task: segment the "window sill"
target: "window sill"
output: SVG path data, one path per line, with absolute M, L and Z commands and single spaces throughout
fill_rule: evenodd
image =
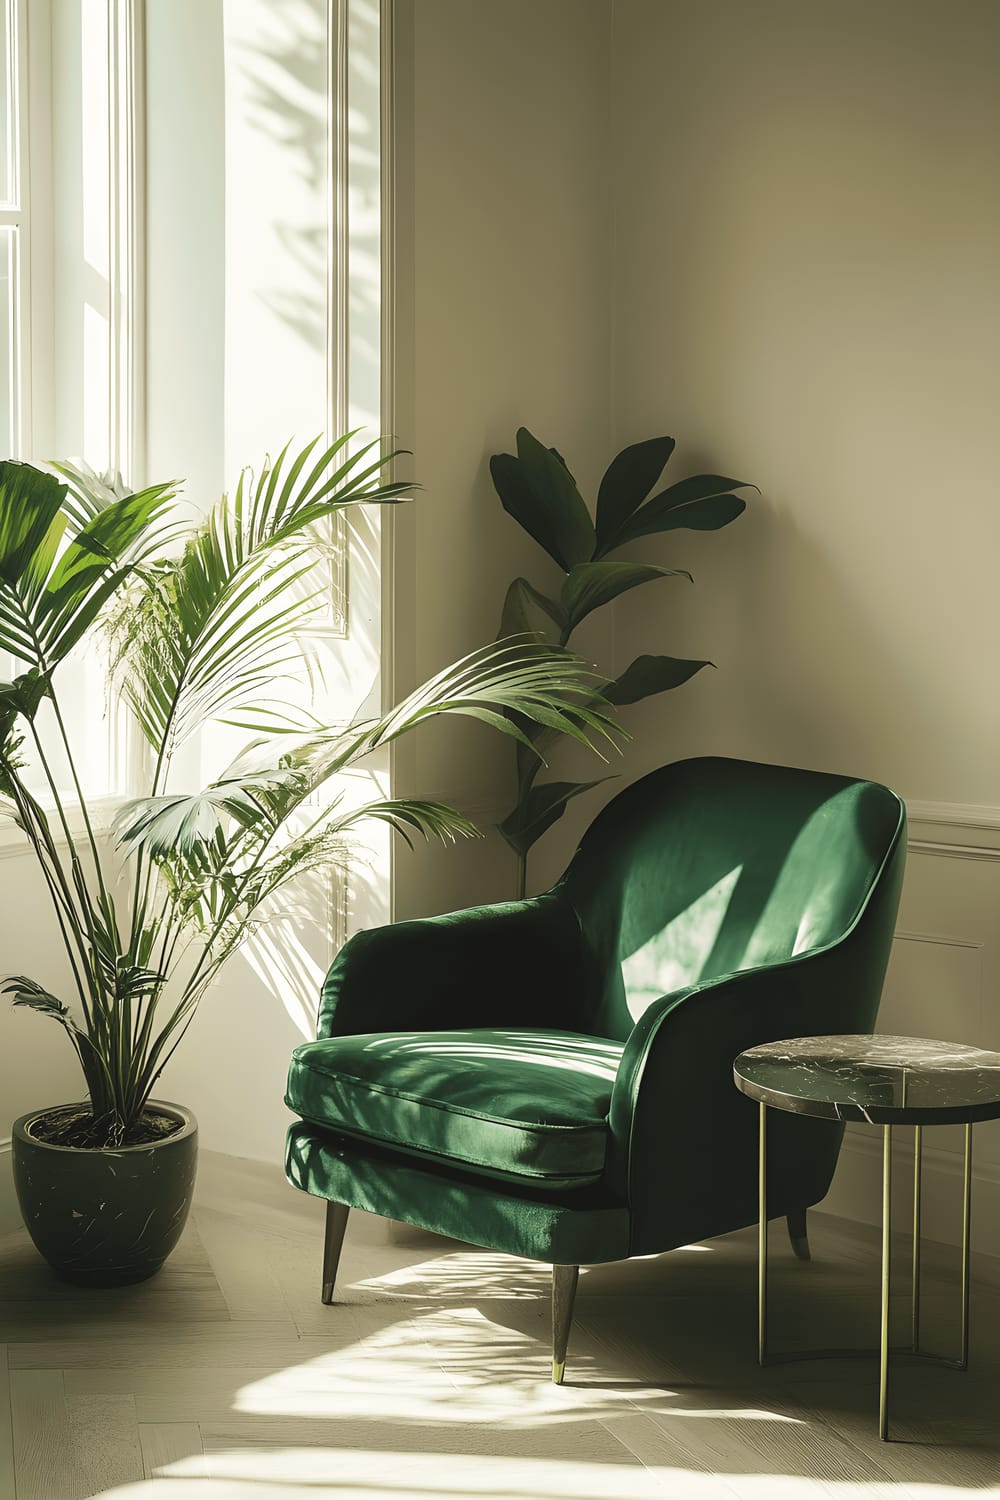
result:
M 122 796 L 94 797 L 87 805 L 95 835 L 99 838 L 108 835 L 115 814 L 129 799 Z M 0 860 L 33 854 L 32 845 L 26 834 L 7 816 L 0 819 Z M 83 836 L 86 831 L 79 803 L 68 803 L 65 808 L 72 837 Z M 58 848 L 63 849 L 67 848 L 67 839 L 57 820 L 52 817 L 52 809 L 47 807 L 46 812 L 50 814 L 53 838 Z

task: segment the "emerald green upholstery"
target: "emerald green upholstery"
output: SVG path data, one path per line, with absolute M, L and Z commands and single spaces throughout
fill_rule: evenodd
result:
M 623 1044 L 561 1031 L 485 1029 L 401 1032 L 324 1039 L 295 1049 L 289 1075 L 287 1103 L 305 1119 L 408 1152 L 424 1154 L 493 1176 L 569 1188 L 599 1180 L 605 1169 L 609 1139 L 608 1114 Z
M 316 1041 L 295 1049 L 286 1100 L 299 1119 L 289 1130 L 285 1168 L 292 1183 L 315 1195 L 500 1250 L 571 1266 L 655 1253 L 750 1224 L 757 1219 L 756 1110 L 732 1085 L 732 1060 L 748 1046 L 787 1036 L 873 1029 L 892 937 L 905 859 L 905 813 L 900 799 L 883 786 L 844 777 L 722 758 L 699 758 L 664 767 L 626 789 L 596 818 L 559 883 L 538 897 L 360 932 L 343 947 L 324 984 Z M 769 1138 L 770 1214 L 797 1214 L 826 1195 L 836 1163 L 843 1126 L 776 1113 Z

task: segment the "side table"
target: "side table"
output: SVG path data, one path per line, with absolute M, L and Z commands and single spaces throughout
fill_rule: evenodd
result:
M 758 1363 L 767 1363 L 767 1108 L 773 1108 L 834 1121 L 860 1121 L 883 1127 L 883 1210 L 882 1214 L 879 1438 L 888 1441 L 888 1403 L 892 1136 L 894 1125 L 913 1125 L 914 1138 L 911 1354 L 960 1369 L 968 1366 L 972 1132 L 974 1122 L 1000 1117 L 1000 1054 L 962 1045 L 922 1038 L 862 1034 L 805 1037 L 764 1044 L 740 1054 L 733 1067 L 737 1088 L 759 1103 Z M 944 1358 L 919 1349 L 922 1127 L 957 1123 L 965 1125 L 961 1290 L 961 1351 L 958 1359 Z M 837 1355 L 857 1357 L 861 1350 L 809 1351 L 787 1357 L 807 1359 Z

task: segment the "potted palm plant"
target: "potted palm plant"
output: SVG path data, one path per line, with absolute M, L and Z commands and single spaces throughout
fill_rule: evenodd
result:
M 25 974 L 7 978 L 4 993 L 61 1025 L 81 1067 L 87 1098 L 37 1110 L 14 1123 L 14 1178 L 27 1227 L 41 1253 L 62 1276 L 88 1285 L 140 1280 L 158 1270 L 183 1229 L 195 1173 L 196 1124 L 188 1109 L 152 1097 L 158 1080 L 211 982 L 292 880 L 344 857 L 352 830 L 364 819 L 381 819 L 408 839 L 415 833 L 448 841 L 478 832 L 463 814 L 439 802 L 382 798 L 349 807 L 336 792 L 337 778 L 361 759 L 437 714 L 469 715 L 510 734 L 519 722 L 546 723 L 586 741 L 611 727 L 593 701 L 591 676 L 577 657 L 524 638 L 500 642 L 447 667 L 383 716 L 324 723 L 275 689 L 283 677 L 300 675 L 320 591 L 309 585 L 329 516 L 351 506 L 399 501 L 408 487 L 388 479 L 380 445 L 351 449 L 351 433 L 320 452 L 318 439 L 294 456 L 285 451 L 192 526 L 179 523 L 175 487 L 160 484 L 133 494 L 72 466 L 0 462 L 0 646 L 21 668 L 0 686 L 0 806 L 27 838 L 40 870 L 66 958 L 68 994 L 58 996 Z M 88 806 L 60 698 L 60 670 L 88 637 L 104 638 L 114 693 L 130 710 L 145 746 L 149 773 L 146 795 L 121 807 L 110 829 L 102 831 Z M 252 736 L 236 759 L 195 790 L 176 785 L 175 757 L 183 744 L 212 720 L 241 727 Z

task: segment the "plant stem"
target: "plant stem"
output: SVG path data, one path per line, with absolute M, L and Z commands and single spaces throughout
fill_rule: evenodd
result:
M 67 956 L 88 1025 L 90 1020 L 86 991 L 74 948 L 74 941 L 86 973 L 87 944 L 79 926 L 65 878 L 44 812 L 20 781 L 14 769 L 8 764 L 6 769 L 20 820 L 26 834 L 35 850 L 37 859 L 52 900 Z
M 77 884 L 77 898 L 86 930 L 86 941 L 89 945 L 89 955 L 85 946 L 83 953 L 84 960 L 92 959 L 98 950 L 98 935 L 82 865 L 56 783 L 50 767 L 34 720 L 30 724 L 33 739 L 53 800 L 67 846 L 71 870 L 75 873 Z M 95 1005 L 99 1003 L 96 977 L 91 987 L 94 993 Z M 73 910 L 72 895 L 67 886 L 67 905 Z
M 105 884 L 102 864 L 86 801 L 73 756 L 70 740 L 54 689 L 50 689 L 49 699 L 53 708 L 80 808 L 88 843 L 95 868 L 97 883 L 109 933 L 120 950 L 120 940 L 115 909 Z
M 516 857 L 517 861 L 517 899 L 521 900 L 525 899 L 526 893 L 527 852 L 519 852 Z

